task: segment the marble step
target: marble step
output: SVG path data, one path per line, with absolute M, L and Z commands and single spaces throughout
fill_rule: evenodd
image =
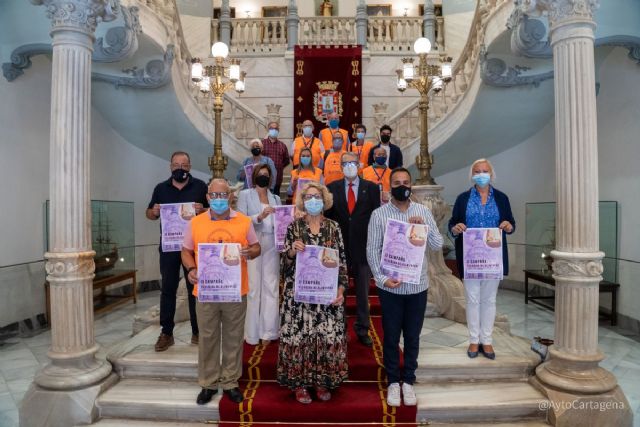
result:
M 422 349 L 419 358 L 419 366 L 416 374 L 419 381 L 427 383 L 450 381 L 490 380 L 524 380 L 530 376 L 539 362 L 539 358 L 534 354 L 528 355 L 513 351 L 504 351 L 499 353 L 497 359 L 493 361 L 480 356 L 475 359 L 468 359 L 465 348 L 455 348 L 437 347 Z M 155 352 L 152 345 L 139 345 L 126 354 L 110 359 L 121 378 L 158 378 L 188 380 L 195 381 L 197 377 L 197 346 L 176 344 L 163 352 Z
M 196 402 L 197 396 L 201 389 L 196 382 L 189 382 L 143 379 L 123 379 L 99 397 L 96 404 L 101 418 L 121 418 L 128 419 L 191 422 L 205 423 L 219 421 L 219 402 L 223 393 L 217 393 L 209 404 L 200 406 Z
M 415 388 L 418 399 L 417 421 L 449 423 L 485 423 L 533 420 L 546 420 L 547 410 L 542 408 L 546 408 L 547 399 L 526 381 L 501 381 L 499 382 L 480 382 L 429 384 L 416 384 Z

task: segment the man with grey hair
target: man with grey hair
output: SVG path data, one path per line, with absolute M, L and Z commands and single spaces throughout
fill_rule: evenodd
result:
M 324 214 L 329 218 L 335 220 L 339 224 L 343 237 L 349 275 L 354 278 L 357 309 L 357 316 L 354 328 L 360 342 L 366 346 L 372 346 L 372 340 L 369 335 L 369 306 L 368 301 L 370 280 L 372 276 L 366 257 L 367 231 L 372 212 L 380 206 L 380 191 L 377 185 L 358 177 L 359 157 L 355 152 L 344 152 L 341 157 L 341 163 L 344 179 L 334 181 L 327 186 L 333 196 L 334 202 L 333 207 Z
M 268 134 L 266 138 L 262 140 L 263 147 L 262 150 L 262 154 L 272 160 L 275 166 L 277 174 L 275 184 L 272 190 L 273 194 L 279 195 L 283 179 L 284 168 L 290 163 L 290 156 L 286 145 L 278 139 L 279 131 L 279 123 L 274 121 L 268 124 Z

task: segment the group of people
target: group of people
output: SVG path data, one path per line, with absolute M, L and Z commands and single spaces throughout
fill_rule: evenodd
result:
M 390 142 L 392 129 L 385 125 L 380 130 L 380 144 L 365 141 L 366 127 L 357 126 L 355 141 L 350 142 L 346 131 L 339 129 L 339 117 L 335 114 L 328 116 L 328 127 L 314 137 L 312 121 L 304 121 L 301 135 L 293 141 L 290 157 L 286 146 L 278 139 L 278 123 L 270 123 L 267 139 L 251 141 L 252 156 L 245 162 L 254 164 L 251 176 L 245 177 L 243 167 L 237 177 L 251 185 L 238 193 L 236 209 L 231 208 L 234 196 L 226 179 L 213 179 L 208 185 L 190 175 L 191 164 L 187 153 L 177 152 L 171 156 L 171 178 L 157 185 L 147 210 L 148 219 L 158 220 L 161 203 L 193 202 L 197 212 L 185 228 L 181 252 L 159 252 L 162 283 L 160 311 L 161 333 L 154 348 L 162 352 L 174 344 L 173 335 L 176 293 L 181 267 L 187 282 L 193 343 L 198 345 L 198 379 L 202 389 L 197 398 L 197 404 L 207 404 L 220 387 L 233 402 L 242 402 L 243 398 L 238 382 L 241 375 L 243 342 L 266 345 L 278 339 L 277 381 L 292 390 L 298 403 L 309 404 L 314 397 L 323 401 L 331 399 L 331 394 L 348 376 L 345 300 L 347 291 L 356 296 L 357 313 L 354 328 L 360 345 L 371 346 L 369 315 L 369 285 L 372 277 L 375 281 L 382 310 L 383 341 L 383 360 L 388 382 L 387 402 L 390 406 L 417 405 L 413 387 L 429 284 L 427 255 L 425 251 L 419 284 L 406 283 L 386 276 L 381 266 L 381 254 L 388 219 L 427 226 L 426 246 L 434 251 L 441 248 L 443 239 L 429 209 L 411 200 L 412 180 L 410 172 L 402 166 L 402 152 Z M 504 233 L 512 233 L 515 225 L 507 197 L 489 184 L 495 175 L 489 161 L 481 158 L 471 166 L 472 188 L 459 196 L 448 229 L 456 237 L 456 249 L 462 245 L 461 235 L 467 227 L 500 227 Z M 235 243 L 241 246 L 241 302 L 198 302 L 198 243 Z M 339 255 L 339 275 L 336 298 L 328 305 L 297 302 L 294 297 L 296 258 L 308 244 L 336 249 Z M 474 358 L 480 353 L 495 359 L 491 341 L 498 281 L 479 281 L 465 280 L 470 342 L 467 355 Z M 275 246 L 274 208 L 282 203 L 278 195 L 284 169 L 290 160 L 294 167 L 289 193 L 293 197 L 297 215 L 287 229 L 283 252 L 279 252 Z M 404 363 L 401 370 L 399 343 L 403 336 Z M 305 185 L 297 185 L 299 179 L 307 179 Z M 355 289 L 348 289 L 351 276 Z

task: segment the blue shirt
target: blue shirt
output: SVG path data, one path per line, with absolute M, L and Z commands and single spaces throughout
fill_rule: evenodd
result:
M 262 155 L 260 160 L 257 164 L 266 164 L 269 168 L 271 172 L 271 181 L 269 187 L 272 191 L 275 187 L 277 173 L 274 162 L 271 158 Z M 237 178 L 238 181 L 244 181 L 243 189 L 247 189 L 247 179 L 244 167 L 255 162 L 253 156 L 245 158 L 243 162 L 238 171 Z M 251 179 L 251 177 L 248 178 Z
M 470 196 L 467 204 L 466 217 L 466 226 L 469 228 L 493 228 L 498 227 L 500 218 L 500 216 L 496 202 L 493 195 L 493 189 L 490 185 L 487 201 L 485 205 L 482 204 L 481 196 L 474 186 L 471 190 Z

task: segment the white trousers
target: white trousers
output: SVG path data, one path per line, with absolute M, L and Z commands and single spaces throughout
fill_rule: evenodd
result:
M 245 321 L 245 339 L 247 343 L 256 345 L 260 339 L 269 340 L 279 339 L 279 255 L 275 248 L 274 234 L 258 232 L 258 237 L 261 248 L 261 256 L 247 262 L 248 270 L 249 289 L 247 301 L 247 309 Z
M 496 313 L 496 296 L 500 281 L 498 280 L 464 280 L 466 303 L 467 324 L 469 332 L 469 340 L 471 344 L 492 344 L 492 335 Z

